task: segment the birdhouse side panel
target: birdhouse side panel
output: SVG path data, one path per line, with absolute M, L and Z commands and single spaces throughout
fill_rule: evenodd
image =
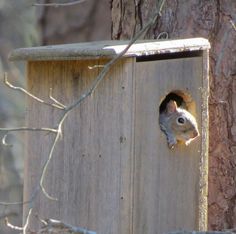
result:
M 202 136 L 198 137 L 188 146 L 179 144 L 173 149 L 168 148 L 165 134 L 161 130 L 159 124 L 159 106 L 168 93 L 180 91 L 189 95 L 185 102 L 190 102 L 193 114 L 195 115 L 201 134 L 202 118 L 202 105 L 206 100 L 202 100 L 203 72 L 203 60 L 201 56 L 199 57 L 194 57 L 140 62 L 136 62 L 135 67 L 135 95 L 136 99 L 135 110 L 135 166 L 134 170 L 135 174 L 134 201 L 134 233 L 162 233 L 179 229 L 194 230 L 198 229 L 199 225 L 199 200 L 200 192 L 199 183 L 201 178 L 199 165 L 200 165 L 202 155 L 201 152 Z M 189 103 L 185 103 L 187 107 Z

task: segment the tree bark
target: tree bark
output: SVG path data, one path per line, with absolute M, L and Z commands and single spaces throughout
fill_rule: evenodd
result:
M 42 33 L 42 44 L 46 45 L 55 44 L 73 43 L 103 40 L 109 40 L 111 36 L 110 35 L 111 22 L 110 15 L 110 5 L 108 0 L 90 0 L 75 5 L 63 7 L 48 7 L 46 6 L 40 7 L 39 23 Z M 46 3 L 50 1 L 45 1 Z
M 191 0 L 187 1 L 183 0 L 166 0 L 161 17 L 153 28 L 148 31 L 144 38 L 153 39 L 157 38 L 163 32 L 171 39 L 197 37 L 205 37 L 211 42 L 210 59 L 210 97 L 209 101 L 210 119 L 209 175 L 209 230 L 221 230 L 236 227 L 236 55 L 236 31 L 232 24 L 236 22 L 236 0 Z M 157 6 L 158 1 L 152 0 L 143 1 L 139 0 L 132 1 L 128 0 L 112 0 L 112 39 L 130 39 L 134 33 L 140 30 L 152 16 Z

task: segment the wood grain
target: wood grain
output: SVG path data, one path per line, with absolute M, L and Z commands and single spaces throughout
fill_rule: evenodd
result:
M 206 213 L 199 214 L 207 200 L 206 189 L 201 190 L 203 185 L 207 188 L 207 166 L 200 163 L 207 162 L 207 142 L 202 141 L 203 134 L 207 140 L 207 91 L 203 96 L 202 91 L 207 84 L 202 78 L 207 79 L 207 67 L 203 67 L 203 57 L 198 57 L 136 62 L 135 58 L 123 58 L 109 73 L 97 88 L 92 96 L 87 98 L 80 106 L 72 111 L 64 125 L 63 136 L 55 151 L 47 172 L 44 184 L 49 194 L 58 198 L 58 202 L 50 201 L 40 194 L 34 202 L 34 211 L 43 219 L 51 218 L 95 231 L 99 234 L 141 234 L 146 233 L 150 234 L 159 233 L 182 229 L 195 230 L 206 228 Z M 105 64 L 108 60 L 101 60 L 63 61 L 34 61 L 28 62 L 28 87 L 31 92 L 44 99 L 48 99 L 49 88 L 53 87 L 53 96 L 65 105 L 72 103 L 89 88 L 92 82 L 98 74 L 100 68 L 89 70 L 88 66 Z M 189 93 L 195 103 L 193 112 L 196 116 L 201 132 L 201 136 L 188 146 L 179 146 L 172 151 L 168 149 L 166 139 L 159 127 L 158 118 L 159 106 L 164 97 L 173 90 L 180 90 Z M 25 176 L 24 197 L 26 201 L 33 192 L 38 181 L 42 166 L 47 158 L 53 136 L 41 133 L 28 133 L 28 148 L 25 163 Z M 60 111 L 28 99 L 28 125 L 36 127 L 54 127 L 61 115 Z M 31 225 L 35 230 L 39 227 L 39 221 L 35 218 L 31 218 Z M 24 207 L 24 211 L 26 216 L 28 207 Z
M 107 76 L 91 97 L 87 98 L 81 106 L 73 111 L 65 122 L 63 138 L 58 145 L 45 177 L 45 186 L 50 195 L 58 197 L 59 202 L 49 201 L 41 193 L 35 204 L 35 211 L 43 218 L 54 218 L 70 224 L 94 230 L 99 234 L 112 233 L 129 233 L 131 222 L 131 195 L 132 186 L 131 182 L 132 138 L 132 75 L 132 62 L 129 58 L 120 61 L 117 65 Z M 98 69 L 90 70 L 86 67 L 105 63 L 105 60 L 94 60 L 92 61 L 78 61 L 30 62 L 28 66 L 28 86 L 31 91 L 41 97 L 46 98 L 50 87 L 53 87 L 53 96 L 65 104 L 71 103 L 90 87 L 91 83 L 98 74 Z M 35 188 L 35 183 L 39 180 L 40 169 L 47 157 L 52 140 L 52 136 L 38 135 L 29 133 L 28 142 L 29 147 L 25 172 L 26 181 L 24 194 L 26 200 Z M 29 110 L 28 125 L 41 126 L 54 126 L 60 115 L 59 112 L 29 100 Z M 37 227 L 38 220 L 32 220 L 33 226 Z
M 167 148 L 165 135 L 159 130 L 158 117 L 159 104 L 168 93 L 174 90 L 180 90 L 189 93 L 192 97 L 196 104 L 197 121 L 201 130 L 201 90 L 199 89 L 202 85 L 202 57 L 169 60 L 153 61 L 136 63 L 136 86 L 135 138 L 135 171 L 134 176 L 135 180 L 134 187 L 134 233 L 161 233 L 173 230 L 185 229 L 186 230 L 197 230 L 199 221 L 198 216 L 199 176 L 199 169 L 201 146 L 201 138 L 196 139 L 193 143 L 188 146 L 180 146 L 172 151 Z

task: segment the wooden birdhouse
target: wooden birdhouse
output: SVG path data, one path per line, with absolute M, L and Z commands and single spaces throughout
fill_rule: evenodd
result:
M 209 42 L 201 37 L 192 39 L 159 41 L 140 41 L 135 43 L 109 70 L 105 77 L 98 84 L 93 93 L 89 95 L 69 112 L 62 126 L 62 135 L 56 145 L 44 175 L 43 184 L 45 189 L 50 196 L 57 198 L 57 201 L 48 199 L 43 192 L 38 192 L 33 201 L 33 211 L 42 219 L 52 218 L 94 231 L 98 234 L 159 234 L 176 230 L 207 230 L 208 130 L 208 58 Z M 129 42 L 122 41 L 97 42 L 16 49 L 10 56 L 10 60 L 26 60 L 27 91 L 42 99 L 61 107 L 62 109 L 43 104 L 29 97 L 27 104 L 27 126 L 39 128 L 56 128 L 63 115 L 63 109 L 77 102 L 82 96 L 87 94 L 106 64 L 124 49 Z M 30 200 L 37 189 L 55 137 L 54 133 L 41 131 L 37 132 L 27 132 L 24 183 L 24 201 Z M 200 135 L 187 146 L 179 143 L 172 149 L 168 148 L 166 136 L 160 129 L 159 120 L 160 111 L 165 110 L 167 101 L 173 99 L 196 118 Z M 41 221 L 31 216 L 30 225 L 36 231 Z M 30 205 L 24 205 L 24 211 L 26 216 Z M 48 97 L 51 88 L 51 98 Z

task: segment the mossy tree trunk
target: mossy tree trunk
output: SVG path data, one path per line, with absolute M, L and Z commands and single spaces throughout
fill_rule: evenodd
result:
M 236 227 L 236 55 L 236 31 L 232 24 L 235 22 L 236 0 L 174 0 L 166 0 L 161 18 L 152 29 L 147 32 L 145 38 L 152 39 L 157 38 L 160 33 L 165 32 L 163 35 L 168 35 L 169 39 L 196 37 L 204 37 L 209 39 L 212 48 L 210 52 L 210 98 L 209 102 L 210 116 L 209 181 L 209 229 L 214 230 L 219 230 Z M 157 6 L 158 0 L 137 1 L 123 0 L 112 0 L 112 39 L 130 39 L 134 33 L 140 30 L 151 17 Z

